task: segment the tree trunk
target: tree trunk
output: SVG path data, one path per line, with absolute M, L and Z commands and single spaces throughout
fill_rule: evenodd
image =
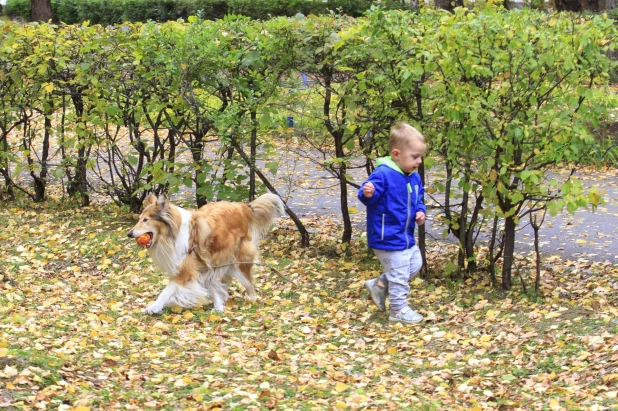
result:
M 349 211 L 346 174 L 347 176 L 347 165 L 344 160 L 339 164 L 338 176 L 339 174 L 340 198 L 340 204 L 344 226 L 344 230 L 342 236 L 342 243 L 350 244 L 352 236 L 352 226 Z M 345 157 L 343 150 L 343 143 L 342 141 L 343 135 L 342 131 L 339 136 L 335 137 L 336 157 L 344 159 Z
M 495 260 L 495 249 L 497 233 L 498 221 L 499 217 L 495 215 L 492 229 L 491 238 L 489 244 L 489 261 L 490 279 L 493 287 L 495 288 L 497 283 L 496 279 Z
M 582 10 L 582 1 L 580 0 L 556 0 L 555 2 L 555 6 L 557 11 L 562 11 L 581 12 Z
M 31 7 L 32 13 L 31 17 L 32 21 L 41 21 L 46 22 L 52 19 L 52 15 L 51 0 L 31 0 Z
M 464 0 L 435 0 L 434 3 L 436 7 L 453 12 L 455 8 L 464 6 L 463 1 Z
M 251 132 L 250 162 L 249 191 L 249 201 L 253 201 L 256 197 L 256 179 L 255 170 L 257 150 L 257 114 L 254 108 L 251 111 L 251 123 L 252 127 Z
M 2 157 L 4 158 L 0 158 L 0 173 L 4 178 L 5 183 L 5 187 L 0 186 L 0 200 L 5 200 L 5 193 L 11 201 L 15 199 L 12 181 L 10 177 L 9 161 L 7 157 Z M 3 129 L 0 135 L 0 153 L 9 153 L 8 137 L 8 133 Z
M 45 114 L 44 125 L 45 131 L 42 145 L 41 162 L 41 169 L 39 177 L 34 176 L 35 202 L 41 202 L 46 200 L 46 189 L 48 165 L 47 162 L 49 156 L 50 138 L 50 131 L 52 127 L 51 120 L 51 111 L 54 109 L 50 109 L 50 112 Z
M 504 291 L 510 290 L 512 284 L 511 277 L 515 245 L 515 232 L 516 226 L 514 216 L 510 216 L 505 219 L 504 255 L 503 256 L 502 279 L 502 287 Z
M 89 144 L 85 135 L 78 134 L 78 156 L 74 178 L 69 181 L 68 194 L 71 196 L 78 196 L 80 199 L 80 205 L 86 207 L 90 205 L 90 198 L 88 194 L 87 166 L 88 154 L 87 145 Z M 84 104 L 83 97 L 80 90 L 75 89 L 71 89 L 71 98 L 75 109 L 76 115 L 78 119 L 84 119 Z M 87 124 L 84 121 L 82 129 L 84 133 L 88 130 Z
M 301 236 L 301 247 L 308 247 L 310 239 L 309 234 L 302 222 L 294 212 L 284 203 L 284 207 L 286 212 L 294 222 Z M 272 184 L 262 172 L 256 167 L 255 170 L 256 174 L 262 181 L 269 191 L 281 197 L 275 188 Z M 242 149 L 242 148 L 236 139 L 232 135 L 231 139 L 231 143 L 236 150 L 245 162 L 247 165 L 251 161 L 249 157 Z
M 345 161 L 344 143 L 345 133 L 345 122 L 339 127 L 335 127 L 331 122 L 330 108 L 332 101 L 333 90 L 331 86 L 333 78 L 333 67 L 325 65 L 322 69 L 322 74 L 324 82 L 323 120 L 325 127 L 333 138 L 335 147 L 335 158 L 344 160 L 338 165 L 337 176 L 339 180 L 340 192 L 340 203 L 344 228 L 342 236 L 342 243 L 350 244 L 352 235 L 352 227 L 348 207 L 347 184 L 346 176 L 347 174 L 347 164 Z M 346 114 L 342 114 L 343 122 L 345 121 L 345 115 Z M 346 109 L 344 105 L 342 112 L 345 113 Z
M 201 194 L 201 188 L 208 184 L 203 178 L 200 178 L 200 174 L 204 172 L 200 167 L 196 169 L 194 175 L 194 179 L 196 186 L 196 191 L 195 195 L 197 208 L 200 208 L 209 202 L 205 195 Z M 201 165 L 203 161 L 203 156 L 202 152 L 203 148 L 203 144 L 201 141 L 201 135 L 191 145 L 190 149 L 192 154 L 193 162 Z
M 427 271 L 426 244 L 426 223 L 418 226 L 418 246 L 421 253 L 422 260 L 421 277 L 423 278 L 427 278 Z M 418 168 L 418 172 L 421 178 L 421 181 L 424 188 L 425 182 L 425 172 L 424 163 L 421 163 L 420 167 Z

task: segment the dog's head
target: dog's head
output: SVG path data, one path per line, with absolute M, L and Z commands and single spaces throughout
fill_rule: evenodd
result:
M 146 244 L 146 248 L 152 247 L 161 237 L 169 235 L 172 224 L 170 213 L 170 205 L 165 195 L 157 196 L 150 194 L 145 201 L 143 210 L 136 225 L 128 233 L 128 238 L 137 238 L 145 234 L 150 235 L 150 241 Z

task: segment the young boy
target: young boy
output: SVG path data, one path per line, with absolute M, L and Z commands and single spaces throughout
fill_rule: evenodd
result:
M 410 290 L 409 282 L 422 268 L 422 258 L 419 248 L 415 245 L 414 232 L 415 221 L 420 225 L 424 224 L 426 216 L 426 208 L 423 202 L 424 190 L 420 176 L 416 171 L 421 164 L 426 148 L 425 139 L 419 131 L 403 121 L 394 125 L 390 132 L 389 147 L 390 157 L 380 158 L 377 162 L 378 166 L 360 188 L 358 194 L 359 199 L 367 208 L 367 234 L 369 247 L 373 249 L 384 270 L 383 274 L 364 283 L 379 311 L 385 311 L 385 300 L 388 292 L 390 304 L 389 320 L 407 323 L 419 323 L 424 317 L 407 306 L 407 298 Z

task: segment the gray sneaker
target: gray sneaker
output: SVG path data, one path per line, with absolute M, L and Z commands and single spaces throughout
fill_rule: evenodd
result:
M 365 281 L 365 286 L 369 292 L 374 303 L 380 311 L 386 311 L 385 301 L 386 303 L 386 288 L 378 285 L 379 278 L 375 278 L 370 280 Z
M 399 311 L 390 311 L 389 320 L 392 321 L 408 323 L 412 324 L 421 322 L 424 318 L 422 315 L 413 310 L 408 306 Z

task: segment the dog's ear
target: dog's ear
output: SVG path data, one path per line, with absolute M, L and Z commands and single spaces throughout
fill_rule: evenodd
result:
M 168 199 L 166 195 L 164 194 L 162 194 L 157 197 L 157 206 L 162 210 L 163 210 L 167 207 L 168 203 Z
M 156 203 L 157 199 L 157 197 L 152 193 L 150 193 L 145 200 L 144 205 L 145 207 Z

